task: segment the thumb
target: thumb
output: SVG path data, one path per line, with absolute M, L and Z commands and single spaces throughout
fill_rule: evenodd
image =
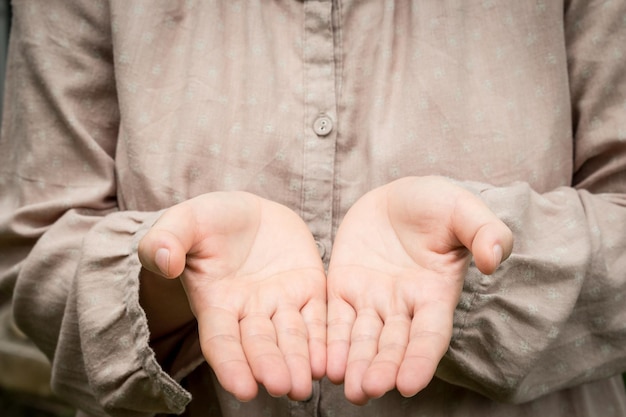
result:
M 143 268 L 167 278 L 176 278 L 183 273 L 186 263 L 186 256 L 194 244 L 195 236 L 195 218 L 190 210 L 183 205 L 177 205 L 167 210 L 163 214 L 140 241 L 138 248 L 138 255 Z
M 484 274 L 492 274 L 504 260 L 510 256 L 513 248 L 513 235 L 511 231 L 485 204 L 481 199 L 469 192 L 459 195 L 453 216 L 452 225 L 454 232 L 461 243 L 471 251 L 477 268 Z

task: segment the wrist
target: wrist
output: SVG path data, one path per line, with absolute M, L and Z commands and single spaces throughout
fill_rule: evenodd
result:
M 142 268 L 140 273 L 139 300 L 141 306 L 146 314 L 148 325 L 150 332 L 150 340 L 153 341 L 174 332 L 188 324 L 194 319 L 187 297 L 181 282 L 179 279 L 168 279 Z

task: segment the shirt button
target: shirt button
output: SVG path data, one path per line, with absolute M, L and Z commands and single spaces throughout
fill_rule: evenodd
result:
M 324 258 L 326 252 L 326 248 L 324 244 L 318 240 L 316 240 L 315 243 L 317 247 L 320 257 L 320 258 Z
M 326 136 L 332 132 L 333 126 L 332 120 L 328 116 L 324 115 L 319 115 L 315 120 L 313 124 L 313 129 L 315 133 L 319 136 Z

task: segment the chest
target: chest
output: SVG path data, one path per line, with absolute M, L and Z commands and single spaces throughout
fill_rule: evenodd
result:
M 164 207 L 197 194 L 220 189 L 245 189 L 303 211 L 338 218 L 356 198 L 375 186 L 403 176 L 435 174 L 496 184 L 524 180 L 540 191 L 568 183 L 571 176 L 572 140 L 565 51 L 558 4 L 540 7 L 527 1 L 497 5 L 493 2 L 415 2 L 345 1 L 311 2 L 277 1 L 245 7 L 237 2 L 188 2 L 175 5 L 159 1 L 133 13 L 114 13 L 117 34 L 114 40 L 122 117 L 118 151 L 121 177 L 134 176 L 120 187 L 130 208 Z M 316 125 L 324 117 L 330 124 L 322 135 Z M 127 183 L 138 189 L 124 191 Z

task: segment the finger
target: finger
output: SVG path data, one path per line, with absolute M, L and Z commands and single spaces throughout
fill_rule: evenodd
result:
M 378 346 L 378 352 L 368 369 L 363 378 L 362 389 L 370 398 L 378 398 L 387 392 L 395 388 L 398 371 L 403 360 L 408 343 L 411 324 L 411 320 L 409 316 L 405 314 L 399 314 L 386 318 L 381 334 Z
M 308 345 L 312 378 L 318 380 L 322 378 L 326 372 L 326 359 L 327 349 L 326 338 L 327 334 L 326 315 L 326 304 L 325 299 L 313 299 L 300 310 L 306 327 L 308 338 Z
M 182 273 L 185 267 L 186 255 L 194 243 L 195 237 L 196 222 L 192 212 L 187 205 L 181 204 L 168 209 L 163 214 L 141 240 L 138 247 L 138 253 L 141 263 L 146 269 L 169 278 L 177 277 Z
M 308 340 L 307 329 L 303 318 L 299 311 L 294 308 L 287 308 L 276 312 L 272 318 L 276 333 L 278 346 L 282 354 L 291 377 L 291 389 L 288 394 L 291 399 L 296 400 L 304 400 L 310 397 L 312 386 L 311 368 L 309 356 Z
M 203 355 L 215 373 L 222 387 L 241 401 L 249 401 L 256 396 L 258 389 L 257 383 L 250 367 L 242 346 L 238 318 L 230 312 L 215 308 L 199 312 L 198 319 L 199 336 Z
M 398 391 L 405 397 L 413 396 L 426 387 L 433 377 L 440 360 L 448 349 L 452 333 L 452 327 L 453 307 L 441 302 L 431 302 L 422 306 L 416 311 L 411 325 L 409 341 L 404 357 L 399 369 L 396 384 Z
M 511 230 L 476 196 L 468 192 L 459 195 L 452 219 L 452 225 L 454 232 L 461 243 L 471 251 L 477 268 L 485 274 L 492 274 L 497 268 L 511 253 L 513 246 L 513 236 Z
M 352 332 L 345 376 L 344 387 L 346 398 L 355 404 L 364 404 L 368 401 L 369 397 L 362 389 L 362 385 L 365 374 L 377 353 L 378 349 L 378 344 L 383 326 L 383 321 L 375 310 L 371 309 L 364 309 L 358 311 Z
M 344 380 L 350 346 L 350 339 L 356 315 L 355 311 L 351 305 L 343 300 L 338 298 L 329 299 L 328 308 L 327 331 L 327 355 L 326 374 L 330 381 L 336 384 L 341 384 Z
M 262 313 L 254 313 L 243 318 L 240 322 L 242 345 L 251 370 L 256 380 L 260 383 L 264 385 L 268 393 L 275 397 L 285 395 L 291 391 L 291 378 L 287 364 L 280 349 L 279 349 L 275 327 L 268 314 Z

